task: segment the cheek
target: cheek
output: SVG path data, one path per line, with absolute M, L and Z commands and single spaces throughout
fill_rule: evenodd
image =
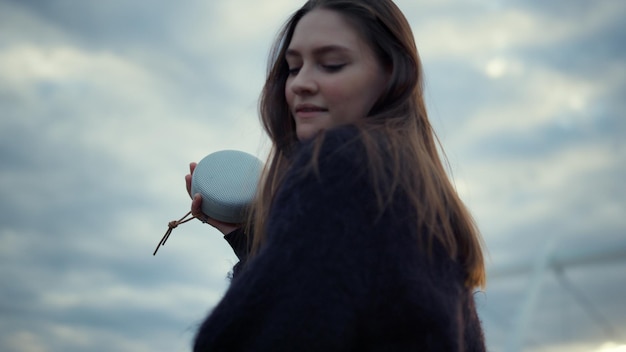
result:
M 291 106 L 291 103 L 294 95 L 292 91 L 289 87 L 289 82 L 288 80 L 285 86 L 284 93 L 284 95 L 286 100 L 289 106 Z
M 352 122 L 360 118 L 364 118 L 366 116 L 373 105 L 376 99 L 371 89 L 359 89 L 352 86 L 347 89 L 338 89 L 333 92 L 333 97 L 332 99 L 339 114 L 337 117 L 347 122 Z
M 326 99 L 333 104 L 337 113 L 336 117 L 341 120 L 348 122 L 354 121 L 367 115 L 381 94 L 384 87 L 384 82 L 373 77 L 358 77 L 358 79 L 335 81 L 330 84 L 326 85 Z
M 344 111 L 347 109 L 352 109 L 355 107 L 355 103 L 359 98 L 361 89 L 353 82 L 349 80 L 335 80 L 326 84 L 325 85 L 325 97 L 326 101 L 334 105 L 336 109 Z
M 375 79 L 361 85 L 359 90 L 355 90 L 352 102 L 352 108 L 360 114 L 360 117 L 364 117 L 368 116 L 370 112 L 374 105 L 380 97 L 384 88 L 384 82 L 375 81 Z

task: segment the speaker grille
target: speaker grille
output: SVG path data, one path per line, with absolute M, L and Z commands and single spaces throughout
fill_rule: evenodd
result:
M 191 189 L 192 195 L 199 193 L 202 195 L 202 209 L 204 213 L 213 218 L 224 222 L 235 223 L 240 223 L 244 221 L 246 211 L 254 199 L 258 182 L 264 164 L 256 157 L 241 151 L 229 150 L 223 150 L 208 155 L 198 163 L 192 177 Z

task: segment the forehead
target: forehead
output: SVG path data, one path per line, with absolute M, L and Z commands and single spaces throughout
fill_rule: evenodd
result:
M 305 52 L 323 46 L 337 46 L 344 47 L 349 50 L 359 51 L 367 47 L 361 36 L 351 24 L 346 20 L 344 16 L 335 11 L 326 9 L 315 9 L 303 16 L 296 26 L 291 41 L 289 45 L 289 49 L 301 52 Z

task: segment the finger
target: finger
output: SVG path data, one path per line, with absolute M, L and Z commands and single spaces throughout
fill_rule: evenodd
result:
M 191 209 L 192 215 L 202 220 L 206 219 L 207 216 L 202 212 L 202 207 L 201 209 L 202 202 L 202 198 L 200 194 L 195 194 L 193 198 L 192 203 Z
M 191 174 L 187 174 L 185 177 L 186 189 L 190 197 L 191 197 L 191 181 L 192 177 Z
M 189 167 L 190 173 L 185 176 L 186 187 L 187 191 L 191 198 L 191 185 L 193 172 L 194 172 L 197 165 L 197 163 L 193 162 L 192 161 L 189 165 Z

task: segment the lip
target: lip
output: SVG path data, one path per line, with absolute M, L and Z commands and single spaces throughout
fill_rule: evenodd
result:
M 296 117 L 303 118 L 311 118 L 328 111 L 327 109 L 313 104 L 297 104 L 294 110 L 294 114 Z

